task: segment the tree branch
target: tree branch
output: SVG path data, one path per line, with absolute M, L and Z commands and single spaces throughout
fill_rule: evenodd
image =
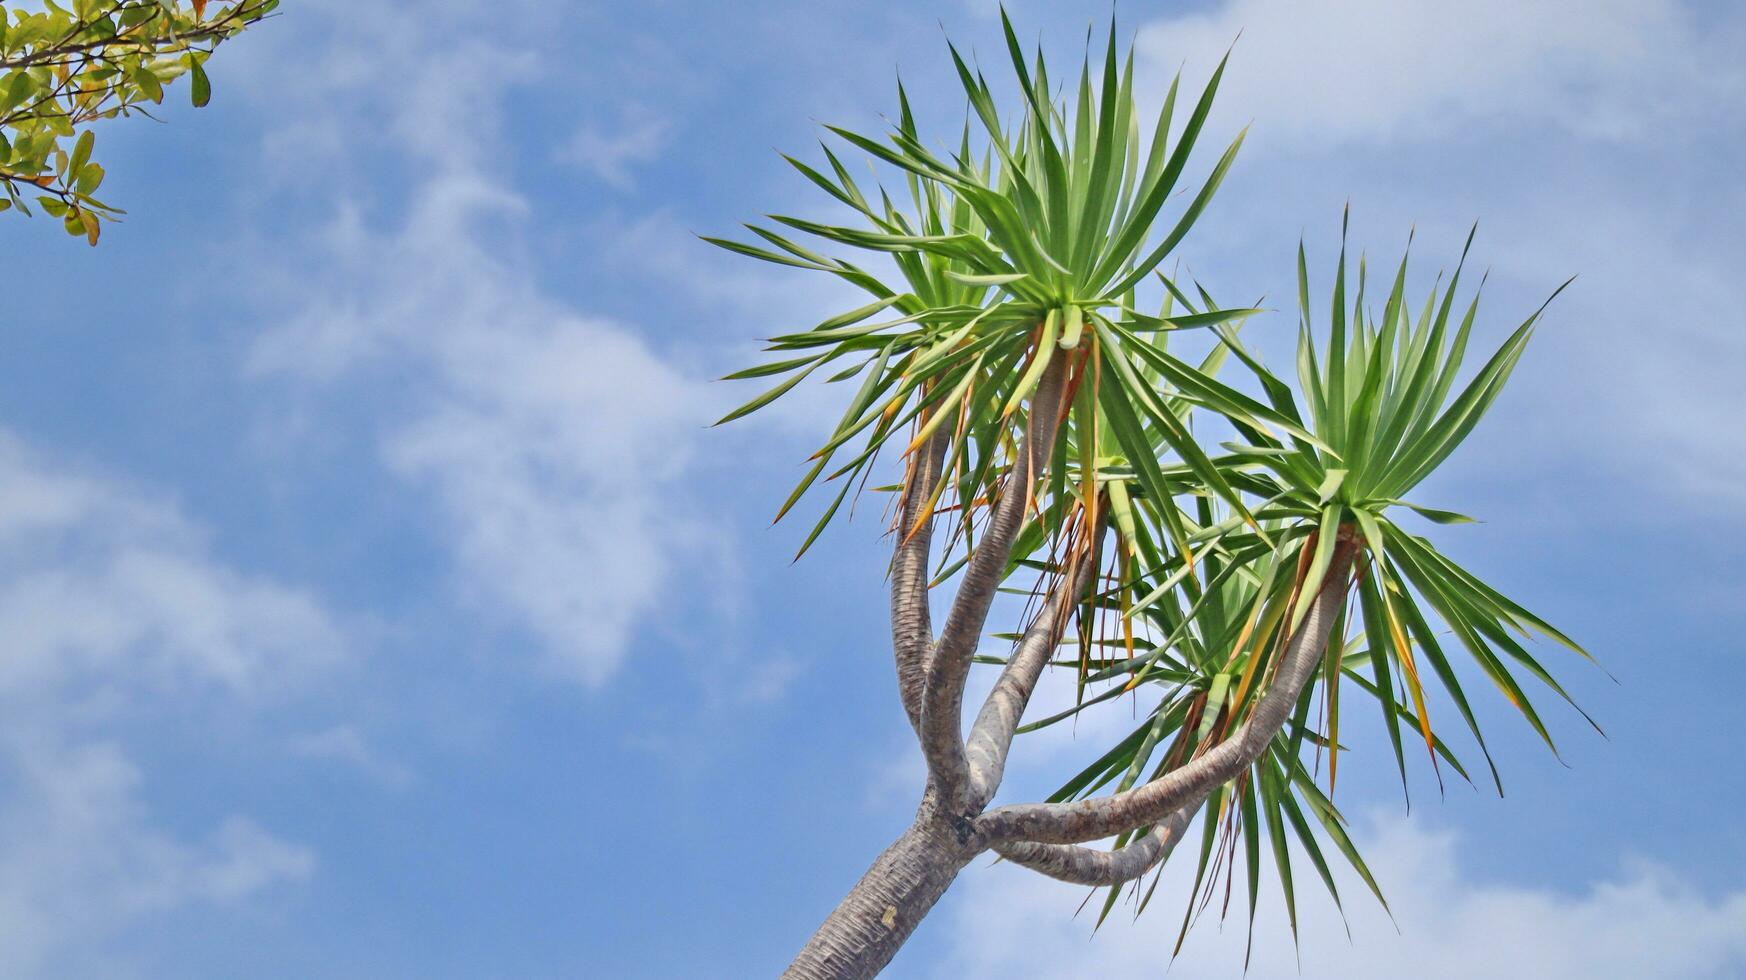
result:
M 968 787 L 968 770 L 962 731 L 962 698 L 966 676 L 996 590 L 1004 572 L 1015 536 L 1021 527 L 1037 474 L 1047 467 L 1055 441 L 1067 357 L 1054 353 L 1031 397 L 1026 433 L 982 538 L 972 554 L 928 667 L 921 722 L 921 741 L 931 780 L 945 806 L 959 813 Z
M 1059 644 L 1070 607 L 1084 591 L 1092 574 L 1096 547 L 1087 547 L 1070 571 L 1058 579 L 1056 586 L 1045 596 L 1044 605 L 1008 661 L 980 711 L 967 742 L 966 753 L 970 775 L 970 808 L 977 812 L 993 798 L 1003 780 L 1004 768 L 1013 738 L 1041 674 Z M 1101 522 L 1093 533 L 1100 536 L 1104 530 Z
M 931 539 L 934 520 L 930 513 L 924 519 L 920 511 L 929 506 L 941 475 L 943 459 L 952 437 L 945 426 L 940 426 L 915 456 L 908 486 L 897 516 L 897 543 L 890 573 L 890 616 L 899 693 L 909 721 L 919 736 L 921 711 L 932 644 L 932 631 L 928 592 Z
M 1025 841 L 996 844 L 994 850 L 1007 860 L 1061 881 L 1095 887 L 1121 884 L 1139 877 L 1167 859 L 1186 831 L 1193 814 L 1199 807 L 1199 802 L 1172 813 L 1165 821 L 1153 826 L 1147 834 L 1117 850 L 1107 851 L 1066 844 L 1047 844 Z
M 1350 527 L 1341 527 L 1333 560 L 1311 607 L 1287 646 L 1272 683 L 1250 715 L 1229 738 L 1190 762 L 1138 788 L 1098 799 L 1056 804 L 1026 804 L 999 808 L 978 817 L 977 828 L 992 843 L 1023 841 L 1070 844 L 1100 839 L 1161 821 L 1236 776 L 1254 762 L 1284 724 L 1301 691 L 1319 665 L 1330 629 L 1347 594 L 1347 578 L 1355 548 Z
M 197 25 L 194 29 L 179 33 L 173 31 L 154 36 L 145 29 L 156 21 L 149 19 L 122 32 L 82 42 L 73 42 L 73 38 L 94 26 L 98 18 L 79 21 L 62 40 L 44 45 L 12 58 L 0 59 L 0 70 L 19 69 L 42 65 L 70 55 L 112 48 L 156 49 L 183 41 L 185 48 L 193 43 L 209 41 L 221 44 L 236 32 L 229 26 L 240 19 L 259 20 L 259 9 L 264 3 L 245 1 L 225 11 L 225 16 Z M 128 4 L 124 2 L 115 4 L 105 15 L 112 15 Z M 140 7 L 151 6 L 141 2 Z

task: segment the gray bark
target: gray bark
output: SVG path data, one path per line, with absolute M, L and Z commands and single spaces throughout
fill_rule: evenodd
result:
M 929 663 L 921 722 L 921 741 L 931 780 L 943 805 L 957 814 L 967 811 L 968 767 L 963 736 L 962 689 L 991 604 L 1007 564 L 1013 541 L 1023 523 L 1024 511 L 1037 477 L 1047 466 L 1054 447 L 1067 357 L 1054 356 L 1032 395 L 1025 437 L 1018 449 L 1005 486 L 961 579 L 953 604 Z
M 897 543 L 891 569 L 890 598 L 892 636 L 900 697 L 912 727 L 919 733 L 922 701 L 933 639 L 928 594 L 929 564 L 933 519 L 920 520 L 942 475 L 943 458 L 951 440 L 951 433 L 943 424 L 915 456 L 914 471 L 897 517 Z
M 925 805 L 915 824 L 885 850 L 803 948 L 783 976 L 792 980 L 860 980 L 879 974 L 969 861 L 984 848 L 971 834 L 967 822 L 927 812 L 932 808 Z
M 884 851 L 803 948 L 783 976 L 811 980 L 872 977 L 884 967 L 962 869 L 987 847 L 972 822 L 982 806 L 966 807 L 969 775 L 962 729 L 962 694 L 970 663 L 1035 482 L 1051 456 L 1060 419 L 1065 357 L 1056 356 L 1032 395 L 1026 432 L 1005 486 L 968 566 L 938 644 L 930 642 L 926 582 L 930 527 L 909 536 L 915 517 L 940 475 L 944 442 L 924 449 L 924 467 L 903 501 L 892 579 L 892 624 L 900 691 L 919 735 L 929 772 L 929 786 L 915 824 Z M 1052 645 L 1040 653 L 1044 661 Z
M 1200 803 L 1185 807 L 1153 827 L 1143 836 L 1124 847 L 1110 851 L 1097 850 L 1076 845 L 1049 844 L 1026 841 L 998 844 L 993 847 L 1003 858 L 1052 878 L 1074 884 L 1095 887 L 1121 884 L 1143 875 L 1166 860 L 1182 837 Z
M 1347 580 L 1354 549 L 1349 528 L 1341 528 L 1334 559 L 1318 589 L 1317 596 L 1291 640 L 1264 695 L 1244 723 L 1229 738 L 1188 763 L 1140 787 L 1105 797 L 1060 804 L 1027 804 L 998 808 L 980 816 L 978 825 L 994 844 L 1017 840 L 1071 845 L 1096 840 L 1167 819 L 1171 814 L 1198 801 L 1251 765 L 1285 722 L 1302 689 L 1318 667 L 1334 619 L 1347 594 Z
M 979 813 L 994 796 L 1003 779 L 1005 763 L 1016 731 L 1042 672 L 1058 646 L 1069 610 L 1076 598 L 1082 594 L 1095 571 L 1091 559 L 1096 550 L 1091 548 L 1079 564 L 1061 577 L 1056 586 L 1043 600 L 1044 604 L 987 697 L 968 738 L 966 749 L 971 781 L 967 808 Z M 1101 524 L 1094 533 L 1102 534 Z

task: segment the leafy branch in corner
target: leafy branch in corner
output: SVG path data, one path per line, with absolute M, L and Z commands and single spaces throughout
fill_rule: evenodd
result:
M 126 212 L 96 197 L 106 170 L 92 159 L 95 122 L 121 116 L 146 115 L 164 100 L 166 86 L 187 75 L 191 104 L 201 108 L 211 100 L 211 83 L 203 66 L 217 47 L 273 12 L 280 0 L 241 0 L 217 4 L 204 0 L 74 0 L 71 11 L 51 0 L 45 0 L 41 11 L 0 10 L 0 188 L 0 212 L 15 209 L 30 216 L 29 196 L 49 215 L 61 219 L 67 232 L 97 244 L 102 224 Z

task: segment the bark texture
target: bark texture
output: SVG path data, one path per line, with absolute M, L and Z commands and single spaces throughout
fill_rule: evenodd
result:
M 803 948 L 783 976 L 792 980 L 860 980 L 876 976 L 888 963 L 963 868 L 983 848 L 979 842 L 965 838 L 966 824 L 939 817 L 924 816 L 884 851 Z
M 1106 851 L 1072 845 L 1048 844 L 1025 841 L 997 845 L 993 848 L 1006 859 L 1052 878 L 1074 884 L 1096 887 L 1121 884 L 1143 875 L 1167 859 L 1185 832 L 1199 803 L 1191 807 L 1185 807 L 1150 829 L 1147 834 L 1119 849 Z
M 900 696 L 911 725 L 919 732 L 922 701 L 933 639 L 928 594 L 928 572 L 933 523 L 924 513 L 941 478 L 943 458 L 950 442 L 950 432 L 942 425 L 915 457 L 914 467 L 898 516 L 896 547 L 891 570 L 890 605 L 894 651 Z
M 999 585 L 1038 476 L 1045 470 L 1053 451 L 1060 413 L 1067 358 L 1056 356 L 1045 370 L 1032 397 L 1025 437 L 1013 461 L 1007 482 L 994 506 L 986 528 L 967 565 L 929 665 L 919 733 L 930 776 L 943 805 L 957 813 L 967 810 L 969 772 L 964 743 L 962 698 L 965 681 L 993 599 Z
M 1092 548 L 1043 599 L 1043 606 L 1006 665 L 980 711 L 966 744 L 971 783 L 967 809 L 979 813 L 994 796 L 1002 781 L 1011 743 L 1045 666 L 1057 648 L 1075 599 L 1084 592 L 1094 572 Z M 1102 534 L 1101 525 L 1095 533 Z

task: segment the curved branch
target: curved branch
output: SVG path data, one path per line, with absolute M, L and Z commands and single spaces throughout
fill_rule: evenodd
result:
M 1071 602 L 1083 592 L 1094 570 L 1092 562 L 1097 549 L 1088 548 L 1068 575 L 1062 576 L 1044 599 L 1044 605 L 1011 656 L 981 709 L 967 742 L 966 752 L 970 775 L 969 808 L 977 812 L 993 798 L 1003 779 L 1004 768 L 1014 735 L 1042 672 L 1059 645 Z M 1102 535 L 1101 522 L 1094 533 Z
M 1066 844 L 1049 844 L 1024 841 L 996 844 L 994 850 L 1007 860 L 1061 881 L 1095 887 L 1121 884 L 1139 877 L 1166 860 L 1185 833 L 1194 811 L 1200 807 L 1198 802 L 1172 814 L 1142 837 L 1117 850 L 1107 851 Z
M 1055 353 L 1032 394 L 1025 436 L 982 538 L 972 554 L 928 667 L 920 736 L 930 775 L 944 804 L 956 811 L 968 787 L 968 769 L 962 731 L 962 696 L 967 673 L 995 593 L 1005 568 L 1038 474 L 1049 465 L 1059 420 L 1064 370 L 1068 358 Z
M 897 542 L 890 572 L 890 616 L 900 698 L 913 729 L 919 733 L 923 697 L 932 644 L 932 631 L 928 593 L 930 548 L 934 521 L 931 513 L 923 519 L 921 511 L 929 505 L 942 474 L 943 460 L 952 436 L 943 425 L 926 442 L 921 452 L 914 457 L 914 468 L 897 516 Z
M 1347 593 L 1347 577 L 1355 547 L 1349 527 L 1341 527 L 1333 560 L 1309 611 L 1288 644 L 1273 681 L 1248 718 L 1229 738 L 1190 762 L 1142 786 L 1099 799 L 1057 804 L 1025 804 L 999 808 L 978 817 L 977 828 L 992 842 L 1026 841 L 1071 844 L 1100 839 L 1158 822 L 1231 779 L 1254 762 L 1284 724 L 1303 687 L 1315 673 L 1328 639 L 1328 634 Z

